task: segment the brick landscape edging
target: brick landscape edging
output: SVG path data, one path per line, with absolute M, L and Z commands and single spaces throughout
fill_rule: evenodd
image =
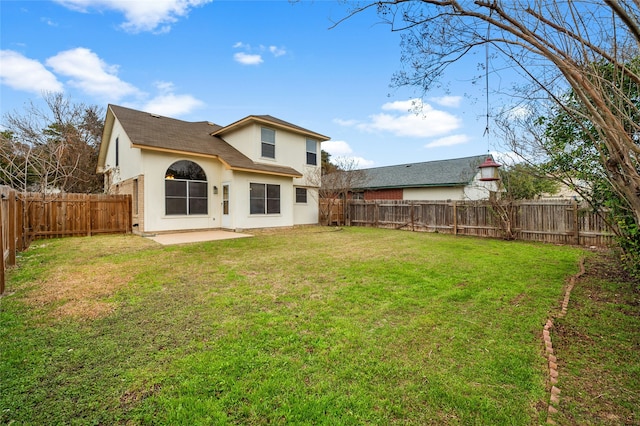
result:
M 547 417 L 547 424 L 557 424 L 551 417 L 558 412 L 559 402 L 559 397 L 561 390 L 556 386 L 558 382 L 558 371 L 557 358 L 554 351 L 551 339 L 550 332 L 554 325 L 553 321 L 554 317 L 550 317 L 547 321 L 543 329 L 543 336 L 545 348 L 545 354 L 548 360 L 550 382 L 551 386 Z M 569 283 L 565 290 L 565 294 L 561 310 L 554 318 L 563 318 L 567 313 L 570 296 L 575 285 L 576 279 L 585 273 L 584 263 L 584 259 L 581 259 L 579 264 L 580 270 L 576 275 L 570 277 Z

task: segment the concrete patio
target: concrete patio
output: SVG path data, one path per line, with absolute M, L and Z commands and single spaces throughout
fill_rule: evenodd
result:
M 183 232 L 160 234 L 145 237 L 164 245 L 185 244 L 199 242 L 251 237 L 253 235 L 229 231 L 219 230 L 209 230 L 207 231 L 201 231 Z

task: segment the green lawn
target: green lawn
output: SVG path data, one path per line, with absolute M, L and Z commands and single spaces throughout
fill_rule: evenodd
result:
M 640 285 L 628 279 L 610 258 L 601 256 L 588 258 L 586 275 L 579 280 L 571 295 L 571 301 L 567 316 L 557 321 L 553 332 L 554 346 L 558 352 L 560 373 L 558 386 L 561 390 L 561 410 L 555 418 L 559 425 L 640 425 Z
M 0 299 L 0 423 L 27 424 L 321 424 L 331 425 L 434 424 L 531 425 L 545 423 L 549 393 L 547 362 L 543 352 L 542 328 L 550 314 L 558 312 L 567 277 L 578 272 L 578 261 L 588 253 L 569 247 L 365 228 L 336 229 L 312 227 L 260 233 L 250 238 L 165 247 L 136 236 L 114 236 L 36 241 L 19 259 L 20 267 L 9 272 L 7 295 Z

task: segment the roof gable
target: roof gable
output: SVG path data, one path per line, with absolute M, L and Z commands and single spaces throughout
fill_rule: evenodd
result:
M 227 126 L 221 127 L 210 134 L 216 136 L 220 136 L 237 130 L 251 124 L 260 124 L 274 127 L 290 131 L 291 132 L 301 134 L 320 141 L 326 141 L 330 139 L 329 137 L 312 131 L 285 121 L 269 115 L 250 115 Z
M 159 151 L 192 154 L 217 158 L 229 169 L 297 177 L 302 177 L 301 173 L 290 167 L 256 163 L 221 138 L 212 134 L 223 127 L 207 122 L 189 122 L 140 111 L 115 105 L 109 105 L 105 122 L 105 131 L 103 135 L 103 140 L 109 140 L 112 125 L 115 119 L 119 121 L 134 147 Z M 102 146 L 100 156 L 104 157 Z
M 487 155 L 417 163 L 413 163 L 366 169 L 362 169 L 363 177 L 363 188 L 357 189 L 370 189 L 445 186 L 464 186 L 471 182 L 479 171 L 478 166 L 486 159 Z

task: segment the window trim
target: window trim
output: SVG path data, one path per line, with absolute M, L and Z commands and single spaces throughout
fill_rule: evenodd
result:
M 167 217 L 209 216 L 209 189 L 208 180 L 183 178 L 167 177 L 169 170 L 177 163 L 184 161 L 194 164 L 200 168 L 201 173 L 206 179 L 206 174 L 199 164 L 190 160 L 176 160 L 165 171 L 164 187 L 165 215 Z M 167 182 L 184 182 L 184 196 L 180 195 L 167 195 Z M 166 203 L 170 200 L 184 200 L 185 212 L 173 213 L 168 213 L 168 204 Z M 196 200 L 204 200 L 204 211 L 200 211 L 193 213 L 191 211 L 191 202 Z M 191 183 L 198 184 L 204 184 L 204 191 L 199 191 L 203 196 L 191 195 L 192 187 Z
M 317 158 L 317 141 L 313 139 L 307 138 L 306 141 L 306 164 L 312 166 L 316 166 L 318 165 Z M 313 143 L 314 149 L 313 151 L 309 151 L 309 142 Z M 310 156 L 311 155 L 313 155 L 313 162 L 309 162 Z
M 308 204 L 308 192 L 307 188 L 300 187 L 296 187 L 295 190 L 295 203 L 298 204 Z M 299 191 L 301 191 L 301 195 L 303 190 L 304 192 L 304 201 L 300 201 L 299 198 Z
M 256 182 L 249 182 L 249 214 L 253 216 L 273 216 L 280 215 L 282 211 L 282 199 L 281 184 L 271 184 Z M 263 191 L 264 196 L 260 198 L 252 197 L 253 187 L 259 185 L 263 187 Z M 254 200 L 262 200 L 262 212 L 254 212 L 256 206 L 253 205 Z M 278 198 L 269 198 L 269 187 L 274 189 L 277 188 Z M 277 200 L 277 211 L 270 211 L 270 205 L 269 200 Z
M 261 128 L 261 136 L 260 138 L 261 142 L 260 146 L 261 152 L 260 151 L 261 158 L 276 160 L 276 130 L 274 129 L 262 126 Z M 273 142 L 265 140 L 263 137 L 263 132 L 265 130 L 273 132 Z M 265 146 L 272 147 L 273 151 L 273 156 L 265 155 Z

